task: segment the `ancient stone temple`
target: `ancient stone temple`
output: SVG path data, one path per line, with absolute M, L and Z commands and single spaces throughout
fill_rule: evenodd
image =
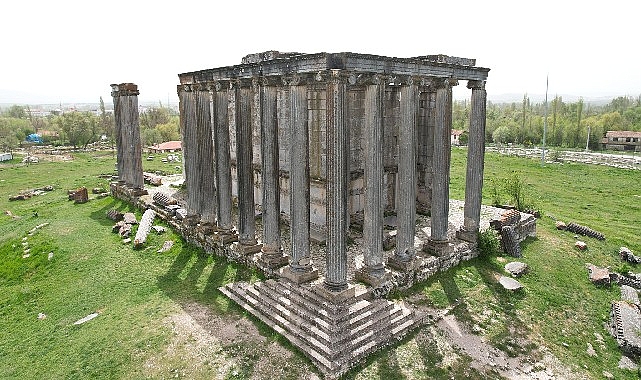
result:
M 475 66 L 475 60 L 442 55 L 396 58 L 351 53 L 319 54 L 281 53 L 273 51 L 246 56 L 239 65 L 180 74 L 178 88 L 184 156 L 187 219 L 211 244 L 203 244 L 219 253 L 235 255 L 264 270 L 272 279 L 254 284 L 233 283 L 220 290 L 283 335 L 305 352 L 327 377 L 339 376 L 368 354 L 404 336 L 421 322 L 421 317 L 403 305 L 379 298 L 392 288 L 406 286 L 475 255 L 480 219 L 486 111 L 485 81 L 490 69 Z M 448 220 L 452 113 L 452 87 L 465 80 L 472 93 L 463 224 L 453 230 Z M 428 240 L 417 244 L 417 215 L 429 215 Z M 391 215 L 394 219 L 393 249 L 384 249 L 384 223 Z M 352 245 L 350 225 L 362 228 L 362 244 Z

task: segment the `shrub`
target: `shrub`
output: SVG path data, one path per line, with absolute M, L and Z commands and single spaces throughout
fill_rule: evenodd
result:
M 484 231 L 478 233 L 478 251 L 481 256 L 488 256 L 497 255 L 501 253 L 501 248 L 499 239 L 498 234 L 495 230 L 490 228 Z

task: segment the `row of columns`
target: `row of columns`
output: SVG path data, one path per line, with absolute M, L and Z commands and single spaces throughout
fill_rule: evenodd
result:
M 135 190 L 142 190 L 144 187 L 144 180 L 142 164 L 142 145 L 140 135 L 139 121 L 138 98 L 139 92 L 136 84 L 131 83 L 111 84 L 114 107 L 115 131 L 115 136 L 117 152 L 117 163 L 118 181 Z
M 250 86 L 241 82 L 231 83 L 229 90 L 223 88 L 222 84 L 179 86 L 181 105 L 181 124 L 185 146 L 185 162 L 196 168 L 185 170 L 186 181 L 191 177 L 211 185 L 194 185 L 196 203 L 213 203 L 210 199 L 217 199 L 217 206 L 207 210 L 195 204 L 191 206 L 195 212 L 214 212 L 217 216 L 218 229 L 231 230 L 231 186 L 228 121 L 227 114 L 228 91 L 234 92 L 236 108 L 235 117 L 236 128 L 239 218 L 238 228 L 239 244 L 247 246 L 256 246 L 254 214 L 251 115 L 250 109 L 253 96 L 258 92 L 258 102 L 261 132 L 261 150 L 263 226 L 262 258 L 268 263 L 282 263 L 283 258 L 280 246 L 279 162 L 278 151 L 277 88 L 265 77 Z M 326 122 L 327 130 L 327 245 L 324 289 L 334 293 L 347 289 L 347 258 L 349 155 L 349 133 L 346 116 L 347 83 L 353 80 L 340 70 L 330 70 L 321 79 L 325 81 L 327 92 Z M 304 282 L 316 277 L 310 258 L 310 194 L 307 86 L 297 75 L 285 81 L 289 91 L 290 137 L 290 190 L 291 246 L 289 264 L 281 274 L 296 282 Z M 365 266 L 360 277 L 370 282 L 381 281 L 385 275 L 382 242 L 383 216 L 383 102 L 386 82 L 380 76 L 372 76 L 365 86 L 364 173 L 365 196 L 363 253 Z M 388 265 L 408 269 L 416 255 L 414 247 L 417 179 L 416 166 L 416 152 L 419 79 L 410 78 L 401 84 L 398 165 L 397 250 Z M 433 161 L 432 224 L 431 242 L 437 243 L 448 242 L 449 183 L 452 88 L 458 81 L 451 79 L 435 79 L 426 84 L 435 88 L 436 101 Z M 472 89 L 472 104 L 466 185 L 465 222 L 460 237 L 474 241 L 479 226 L 482 179 L 485 118 L 485 90 L 483 81 L 468 81 L 468 87 Z M 216 168 L 215 185 L 208 179 Z M 203 142 L 209 135 L 214 144 Z M 206 175 L 195 175 L 196 171 L 207 171 Z M 200 131 L 189 132 L 192 127 Z

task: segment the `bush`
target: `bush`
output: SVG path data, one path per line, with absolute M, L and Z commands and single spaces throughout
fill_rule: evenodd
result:
M 486 256 L 499 255 L 501 252 L 501 247 L 497 232 L 491 228 L 484 231 L 478 233 L 478 249 L 480 256 Z

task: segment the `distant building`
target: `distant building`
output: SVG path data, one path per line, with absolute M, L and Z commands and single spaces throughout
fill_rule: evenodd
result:
M 451 144 L 454 145 L 466 145 L 461 143 L 461 137 L 465 132 L 466 131 L 453 129 L 451 132 Z
M 181 141 L 170 141 L 158 144 L 149 147 L 149 151 L 153 153 L 164 153 L 171 152 L 171 153 L 182 150 L 182 146 Z
M 605 136 L 602 140 L 602 144 L 604 149 L 616 150 L 641 150 L 641 132 L 629 131 L 607 131 Z

